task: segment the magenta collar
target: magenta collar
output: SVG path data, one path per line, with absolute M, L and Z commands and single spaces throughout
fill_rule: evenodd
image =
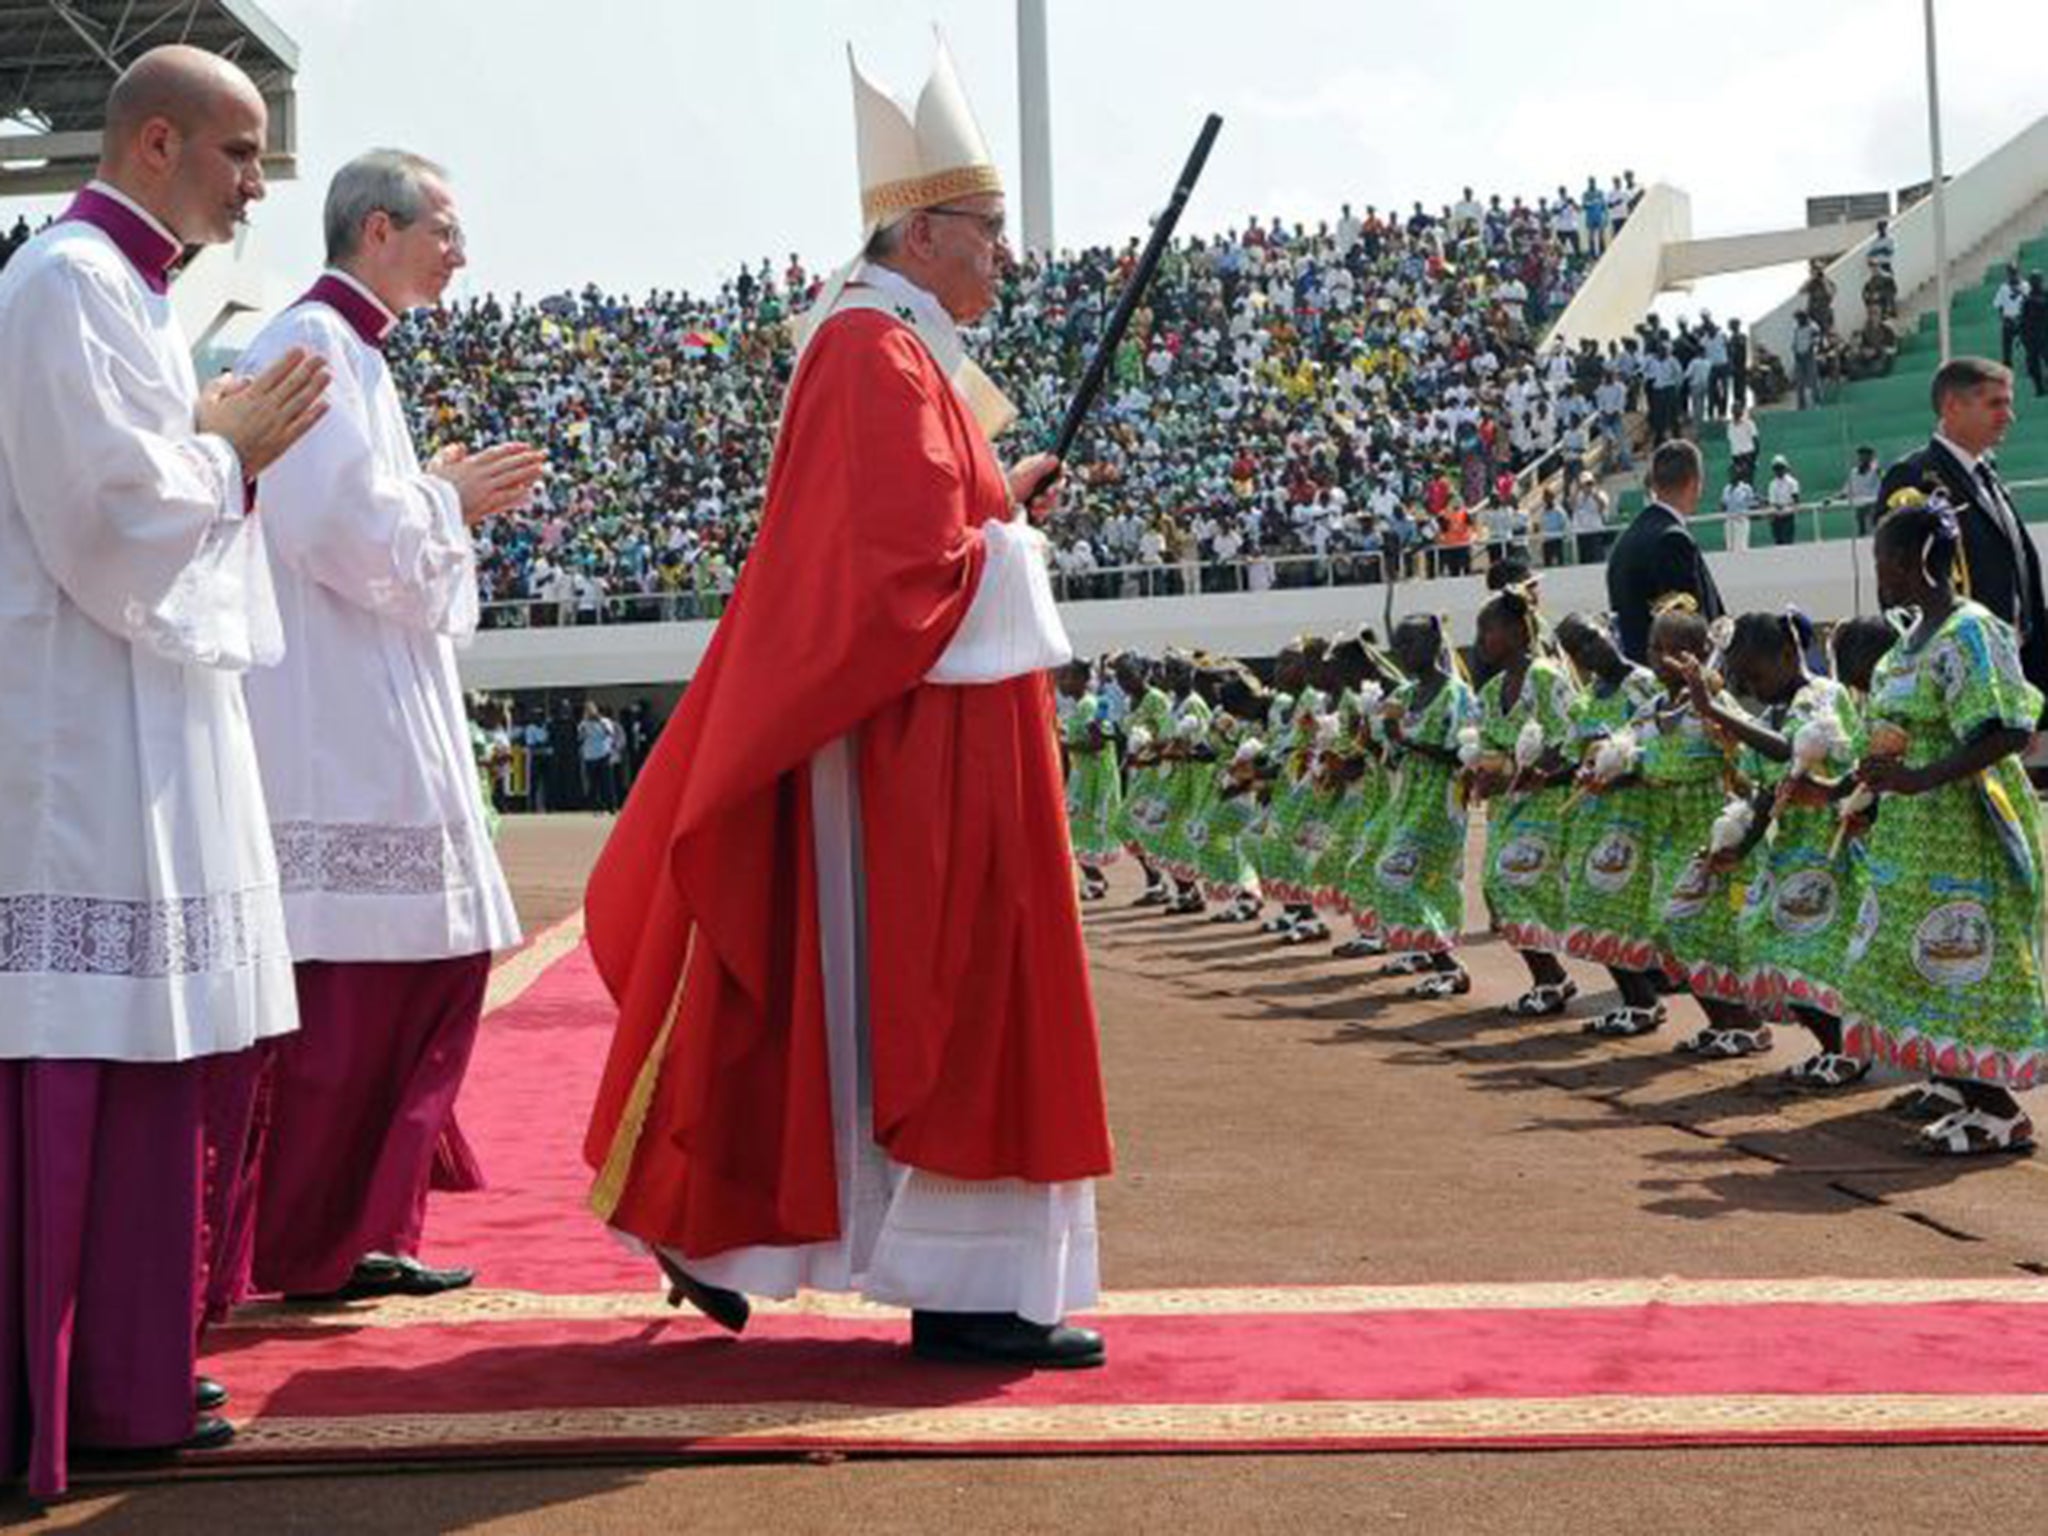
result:
M 335 311 L 364 344 L 381 351 L 385 340 L 397 322 L 393 314 L 355 282 L 337 273 L 330 271 L 323 274 L 297 303 L 321 303 Z
M 59 221 L 86 223 L 107 235 L 151 292 L 160 296 L 168 293 L 170 275 L 184 252 L 182 246 L 160 226 L 119 199 L 90 185 L 79 190 Z

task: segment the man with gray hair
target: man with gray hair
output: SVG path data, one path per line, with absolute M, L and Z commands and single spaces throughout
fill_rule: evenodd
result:
M 69 1442 L 113 1449 L 220 1444 L 232 1433 L 222 1419 L 196 1417 L 225 1394 L 195 1378 L 200 1277 L 210 1267 L 206 1130 L 215 1077 L 238 1080 L 257 1040 L 292 1029 L 296 1014 L 279 892 L 239 674 L 276 660 L 281 636 L 262 541 L 245 486 L 319 420 L 326 365 L 287 347 L 261 375 L 199 387 L 169 295 L 169 277 L 188 247 L 228 242 L 264 187 L 265 102 L 239 68 L 198 48 L 164 47 L 145 53 L 119 77 L 108 100 L 98 177 L 9 262 L 0 287 L 0 697 L 8 702 L 9 751 L 0 755 L 0 1353 L 0 1482 L 25 1470 L 32 1497 L 63 1492 Z
M 288 646 L 284 663 L 246 687 L 282 882 L 303 1032 L 276 1049 L 258 1181 L 254 1285 L 294 1295 L 433 1294 L 470 1283 L 468 1270 L 426 1268 L 417 1257 L 428 1187 L 479 1188 L 480 1178 L 452 1117 L 481 1012 L 491 953 L 517 942 L 520 928 L 488 836 L 453 650 L 479 623 L 474 525 L 523 505 L 545 469 L 542 453 L 516 442 L 471 452 L 452 444 L 421 467 L 381 348 L 404 310 L 437 302 L 466 259 L 463 234 L 445 172 L 417 155 L 382 149 L 357 157 L 335 175 L 324 206 L 328 270 L 250 346 L 246 368 L 299 349 L 327 361 L 334 379 L 329 417 L 262 478 L 260 493 Z

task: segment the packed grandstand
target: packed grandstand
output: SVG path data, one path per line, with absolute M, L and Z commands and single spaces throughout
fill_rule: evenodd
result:
M 1701 410 L 1727 407 L 1727 334 L 1707 324 L 1587 353 L 1544 344 L 1545 333 L 1626 217 L 1637 190 L 1627 174 L 1543 198 L 1465 196 L 1434 213 L 1344 209 L 1315 227 L 1249 218 L 1241 229 L 1180 241 L 1114 365 L 1113 384 L 1080 444 L 1065 510 L 1052 529 L 1056 569 L 1066 598 L 1375 578 L 1394 565 L 1416 574 L 1465 563 L 1513 518 L 1547 555 L 1596 558 L 1605 499 L 1570 475 L 1557 504 L 1509 512 L 1517 472 L 1603 454 L 1626 460 L 1624 421 L 1642 408 L 1664 346 L 1679 366 L 1712 348 L 1720 383 Z M 500 625 L 716 616 L 755 531 L 791 346 L 788 322 L 815 294 L 822 277 L 796 258 L 744 268 L 714 294 L 494 296 L 415 314 L 391 351 L 422 442 L 523 437 L 546 447 L 556 472 L 540 505 L 483 531 L 482 595 Z M 1046 440 L 1137 257 L 1136 243 L 1018 262 L 972 346 L 1022 410 L 1018 440 Z

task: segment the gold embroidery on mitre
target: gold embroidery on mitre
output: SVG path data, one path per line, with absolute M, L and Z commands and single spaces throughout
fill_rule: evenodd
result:
M 958 167 L 929 175 L 891 181 L 866 190 L 862 194 L 863 216 L 871 226 L 897 215 L 905 214 L 965 197 L 1001 193 L 1003 188 L 999 172 L 994 166 L 984 164 Z

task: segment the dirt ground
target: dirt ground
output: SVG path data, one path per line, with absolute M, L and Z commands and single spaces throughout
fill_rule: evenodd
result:
M 1882 1083 L 1819 1101 L 1785 1095 L 1769 1078 L 1806 1048 L 1788 1032 L 1766 1063 L 1700 1064 L 1669 1050 L 1694 1013 L 1683 1003 L 1663 1036 L 1619 1046 L 1588 1041 L 1572 1021 L 1510 1022 L 1497 1009 L 1525 985 L 1518 960 L 1495 941 L 1473 944 L 1474 994 L 1443 1004 L 1413 1004 L 1320 946 L 1288 951 L 1240 930 L 1129 909 L 1135 875 L 1125 868 L 1088 924 L 1121 1170 L 1101 1191 L 1106 1284 L 1115 1288 L 1259 1283 L 1507 1281 L 1627 1276 L 2048 1276 L 2048 1158 L 1963 1168 L 1919 1159 L 1879 1108 L 1892 1090 Z M 897 1530 L 1299 1531 L 1382 1526 L 1429 1532 L 1936 1531 L 1974 1522 L 2032 1525 L 2043 1463 L 2039 1449 L 1961 1447 L 924 1460 L 715 1465 L 503 1468 L 205 1480 L 81 1495 L 40 1520 L 19 1506 L 0 1506 L 0 1521 L 97 1532 L 518 1530 L 539 1532 Z M 530 928 L 570 912 L 608 821 L 567 816 L 508 822 L 504 856 Z M 1597 972 L 1579 971 L 1579 1014 L 1601 1008 Z

